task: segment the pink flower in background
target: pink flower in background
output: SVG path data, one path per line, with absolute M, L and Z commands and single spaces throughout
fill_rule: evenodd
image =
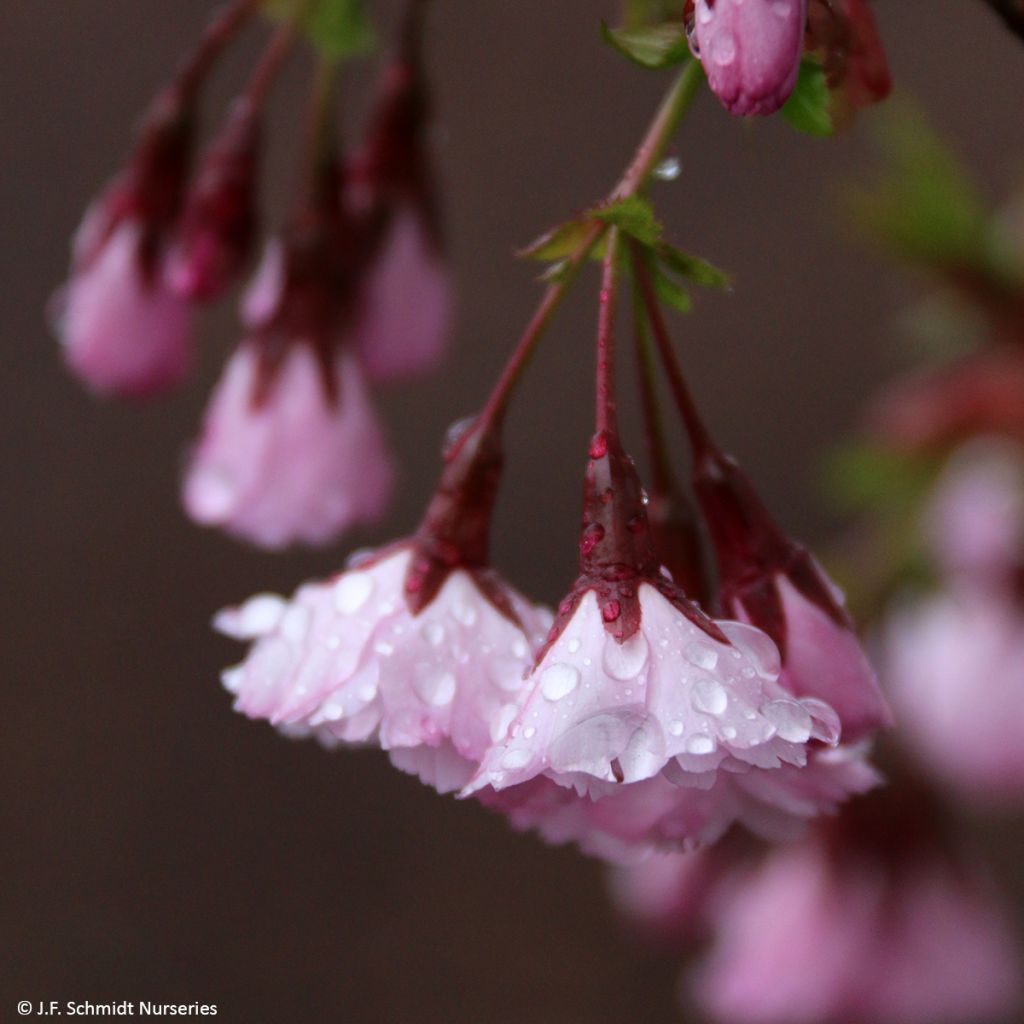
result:
M 900 716 L 904 738 L 931 772 L 956 792 L 974 802 L 1019 804 L 1024 798 L 1024 743 L 1020 740 L 1024 713 L 1024 609 L 1019 598 L 1009 593 L 958 590 L 893 612 L 886 627 L 884 673 Z
M 193 135 L 192 83 L 179 82 L 158 94 L 142 125 L 134 152 L 121 173 L 88 209 L 73 241 L 70 279 L 54 298 L 54 320 L 68 366 L 97 393 L 143 396 L 169 389 L 185 375 L 191 360 L 191 307 L 168 288 L 165 275 L 168 245 L 180 209 L 190 161 Z
M 1024 450 L 1012 442 L 993 439 L 980 439 L 963 446 L 953 455 L 931 498 L 927 518 L 932 549 L 943 570 L 953 579 L 987 588 L 1005 586 L 1024 561 Z
M 429 233 L 424 219 L 412 208 L 396 212 L 373 262 L 368 269 L 353 329 L 353 343 L 368 376 L 373 382 L 385 382 L 430 371 L 443 359 L 449 341 L 451 290 L 447 267 L 437 242 Z
M 612 904 L 625 920 L 643 936 L 668 945 L 685 945 L 703 933 L 703 912 L 708 898 L 716 884 L 732 863 L 727 842 L 722 842 L 712 850 L 704 849 L 681 853 L 659 853 L 634 866 L 610 867 L 607 877 L 609 896 Z
M 221 611 L 215 622 L 220 630 L 236 638 L 256 641 L 243 663 L 225 673 L 223 682 L 236 696 L 236 708 L 252 718 L 264 718 L 292 735 L 314 734 L 327 744 L 373 742 L 390 751 L 393 763 L 445 793 L 465 785 L 487 747 L 503 734 L 513 716 L 524 676 L 551 617 L 492 575 L 483 589 L 475 573 L 459 568 L 447 574 L 436 595 L 418 612 L 409 607 L 409 571 L 419 555 L 410 541 L 375 554 L 328 581 L 301 586 L 290 602 L 272 595 L 258 595 L 238 608 Z M 502 598 L 501 608 L 491 600 L 496 588 Z
M 321 544 L 353 524 L 371 522 L 381 515 L 391 494 L 393 472 L 390 454 L 357 363 L 351 356 L 336 356 L 330 393 L 325 385 L 323 368 L 315 352 L 304 344 L 292 345 L 268 380 L 264 381 L 259 347 L 246 342 L 233 354 L 213 395 L 184 481 L 183 498 L 188 515 L 203 525 L 218 526 L 268 548 L 280 548 L 294 542 Z
M 797 75 L 807 16 L 807 0 L 695 0 L 694 9 L 695 36 L 703 66 L 712 90 L 727 109 L 736 115 L 771 114 L 783 105 L 793 88 Z
M 142 259 L 145 229 L 138 221 L 126 220 L 119 223 L 88 258 L 76 259 L 71 279 L 54 301 L 58 331 L 68 367 L 97 393 L 142 396 L 158 393 L 172 387 L 184 377 L 191 363 L 192 311 L 190 304 L 176 296 L 166 285 L 160 264 L 148 269 Z M 88 214 L 80 233 L 87 235 L 92 231 L 87 219 L 102 216 L 95 212 Z M 76 250 L 90 246 L 76 242 Z
M 849 837 L 836 846 L 818 838 L 770 852 L 760 864 L 721 885 L 708 911 L 715 942 L 705 960 L 691 974 L 695 998 L 714 1019 L 733 1024 L 889 1024 L 971 1024 L 1007 1013 L 1020 993 L 1019 949 L 999 904 L 982 879 L 937 848 L 895 851 L 888 859 L 880 858 Z

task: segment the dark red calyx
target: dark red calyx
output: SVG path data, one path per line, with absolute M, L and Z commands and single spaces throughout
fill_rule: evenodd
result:
M 716 592 L 707 549 L 707 539 L 690 501 L 676 491 L 652 494 L 646 510 L 659 561 L 684 591 L 703 608 L 711 612 L 716 611 Z
M 412 540 L 412 557 L 405 581 L 406 596 L 413 613 L 417 614 L 433 600 L 452 571 L 460 568 L 470 573 L 482 591 L 501 613 L 518 623 L 503 584 L 489 567 L 488 558 L 490 523 L 503 463 L 503 453 L 498 429 L 491 425 L 472 422 L 450 442 L 444 453 L 444 466 L 435 492 L 429 503 L 420 526 Z
M 261 133 L 259 113 L 248 100 L 242 98 L 236 101 L 220 134 L 207 151 L 188 197 L 178 235 L 178 261 L 174 282 L 181 292 L 191 298 L 208 300 L 221 293 L 238 273 L 251 252 L 257 225 L 255 189 Z
M 319 165 L 310 194 L 282 233 L 280 279 L 276 287 L 276 302 L 254 329 L 251 341 L 258 346 L 260 357 L 260 379 L 254 399 L 257 404 L 266 398 L 274 378 L 291 345 L 308 344 L 320 362 L 325 393 L 330 402 L 337 400 L 336 360 L 343 327 L 354 312 L 357 288 L 363 273 L 360 230 L 342 208 L 337 162 L 330 158 Z
M 589 450 L 590 459 L 585 477 L 580 544 L 579 575 L 558 609 L 554 624 L 538 656 L 539 660 L 568 624 L 585 594 L 592 590 L 597 599 L 606 631 L 622 644 L 636 633 L 641 624 L 640 587 L 645 583 L 654 587 L 682 613 L 716 640 L 729 643 L 724 634 L 687 596 L 679 586 L 662 574 L 646 509 L 647 500 L 634 465 L 615 435 L 605 431 L 594 435 Z
M 410 202 L 425 224 L 428 237 L 440 251 L 443 241 L 425 136 L 429 113 L 428 97 L 419 61 L 414 56 L 404 55 L 393 60 L 384 73 L 379 95 L 359 152 L 350 161 L 349 187 L 352 204 L 364 214 L 378 237 L 383 235 L 397 205 Z
M 812 0 L 809 5 L 805 49 L 820 54 L 827 84 L 831 90 L 842 90 L 849 103 L 855 107 L 865 106 L 883 99 L 891 92 L 892 83 L 887 60 L 873 15 L 865 0 Z
M 152 103 L 139 128 L 134 149 L 126 164 L 99 200 L 99 221 L 90 229 L 86 247 L 76 251 L 76 261 L 83 269 L 96 258 L 115 229 L 124 221 L 130 219 L 139 223 L 141 229 L 137 258 L 144 277 L 149 283 L 156 279 L 166 244 L 181 211 L 193 150 L 195 122 L 193 105 L 181 90 L 171 86 L 160 93 Z
M 827 614 L 839 625 L 849 626 L 849 618 L 822 573 L 806 549 L 782 533 L 761 501 L 749 480 L 734 460 L 716 449 L 706 448 L 695 461 L 693 483 L 699 506 L 712 541 L 719 575 L 720 601 L 726 611 L 735 615 L 737 605 L 741 603 L 751 623 L 769 634 L 785 656 L 786 627 L 777 579 L 785 576 L 801 594 Z

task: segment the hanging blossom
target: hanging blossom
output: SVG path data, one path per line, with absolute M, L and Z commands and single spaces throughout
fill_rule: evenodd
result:
M 780 685 L 793 696 L 822 699 L 838 713 L 845 742 L 857 743 L 891 722 L 891 713 L 843 603 L 842 594 L 806 549 L 780 531 L 741 467 L 719 448 L 700 416 L 673 351 L 646 266 L 638 262 L 637 273 L 654 337 L 692 447 L 692 487 L 712 544 L 718 577 L 719 601 L 724 612 L 764 632 L 774 642 L 781 658 Z
M 224 673 L 224 685 L 236 695 L 236 708 L 252 718 L 265 718 L 290 735 L 314 735 L 327 744 L 375 742 L 388 751 L 393 762 L 444 793 L 459 789 L 469 780 L 486 749 L 507 728 L 526 671 L 550 623 L 550 613 L 524 599 L 486 563 L 486 535 L 502 458 L 495 437 L 488 431 L 470 428 L 451 443 L 439 487 L 416 534 L 361 558 L 331 580 L 303 585 L 290 601 L 262 594 L 217 616 L 216 627 L 237 639 L 256 640 L 244 663 Z
M 1015 446 L 996 442 L 976 442 L 959 450 L 938 483 L 928 514 L 935 557 L 943 571 L 943 589 L 938 594 L 894 608 L 884 630 L 885 673 L 898 707 L 904 709 L 907 742 L 939 780 L 973 803 L 1017 805 L 1024 794 L 1024 754 L 1018 731 L 1024 716 L 1024 549 L 1024 458 Z
M 167 248 L 182 201 L 193 139 L 194 85 L 190 79 L 171 85 L 157 97 L 142 126 L 136 149 L 123 172 L 88 209 L 73 242 L 71 278 L 53 300 L 52 308 L 65 359 L 70 369 L 97 393 L 144 396 L 166 390 L 181 380 L 190 365 L 192 324 L 191 303 L 178 297 L 166 283 Z
M 793 92 L 804 51 L 822 66 L 835 114 L 846 115 L 849 110 L 885 99 L 891 89 L 891 78 L 875 21 L 866 0 L 689 0 L 684 13 L 692 48 L 702 62 L 710 87 L 724 106 L 734 115 L 769 115 L 777 111 Z
M 766 634 L 746 624 L 709 619 L 661 570 L 646 519 L 641 488 L 634 469 L 613 434 L 599 433 L 592 442 L 586 483 L 579 577 L 561 606 L 554 627 L 526 683 L 521 705 L 504 741 L 489 751 L 465 792 L 506 813 L 517 828 L 536 828 L 551 842 L 576 841 L 585 851 L 620 862 L 644 857 L 654 849 L 715 841 L 735 821 L 768 835 L 790 834 L 798 821 L 833 809 L 849 795 L 873 786 L 878 778 L 861 757 L 844 750 L 830 758 L 808 758 L 813 746 L 837 744 L 841 726 L 833 709 L 816 698 L 796 698 L 779 684 L 779 652 Z
M 355 215 L 369 223 L 367 267 L 353 329 L 354 343 L 369 378 L 379 384 L 433 370 L 446 353 L 450 334 L 451 289 L 426 138 L 429 104 L 418 45 L 420 5 L 412 3 L 401 49 L 385 70 L 377 102 L 360 149 L 350 158 L 344 198 Z
M 709 952 L 690 972 L 687 987 L 710 1018 L 733 1024 L 837 1024 L 852 1020 L 873 1024 L 972 1024 L 977 1020 L 1000 1019 L 1020 1003 L 1020 943 L 985 873 L 940 831 L 930 796 L 902 785 L 859 800 L 804 842 L 774 849 L 757 862 L 721 879 L 706 895 L 701 911 L 713 939 Z
M 250 334 L 231 358 L 212 397 L 184 484 L 183 501 L 190 516 L 203 525 L 217 525 L 265 547 L 278 548 L 296 541 L 323 544 L 354 523 L 375 521 L 383 511 L 390 496 L 393 474 L 390 456 L 357 359 L 344 343 L 353 286 L 352 264 L 360 241 L 339 205 L 337 165 L 327 158 L 316 173 L 311 196 L 281 238 L 272 241 L 242 307 Z

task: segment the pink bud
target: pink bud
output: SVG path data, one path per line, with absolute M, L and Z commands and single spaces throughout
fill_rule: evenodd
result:
M 711 89 L 731 113 L 739 115 L 774 113 L 787 100 L 796 80 L 806 20 L 807 0 L 695 0 L 695 33 L 700 55 Z

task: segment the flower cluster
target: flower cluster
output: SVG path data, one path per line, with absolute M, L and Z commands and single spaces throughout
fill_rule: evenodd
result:
M 664 542 L 673 529 L 670 518 L 652 530 L 639 473 L 622 446 L 614 413 L 613 337 L 619 229 L 608 231 L 598 335 L 598 429 L 590 442 L 579 546 L 579 574 L 554 616 L 513 590 L 487 563 L 487 541 L 501 465 L 500 423 L 514 364 L 536 342 L 529 330 L 483 412 L 450 441 L 437 490 L 415 534 L 363 557 L 331 580 L 303 585 L 290 601 L 264 594 L 217 616 L 217 628 L 239 639 L 255 641 L 246 659 L 223 676 L 240 712 L 268 720 L 290 735 L 315 735 L 327 743 L 373 743 L 388 751 L 393 762 L 442 792 L 455 791 L 505 813 L 515 827 L 535 829 L 551 842 L 573 841 L 594 855 L 625 861 L 717 840 L 734 822 L 776 839 L 878 783 L 861 743 L 890 718 L 836 591 L 807 553 L 775 526 L 740 469 L 715 447 L 686 393 L 655 301 L 647 306 L 696 451 L 694 487 L 705 522 L 712 530 L 720 586 L 705 610 L 672 578 L 661 549 L 677 554 L 687 545 Z M 634 252 L 634 272 L 654 298 L 643 257 Z
M 444 354 L 448 331 L 449 290 L 424 139 L 427 103 L 419 53 L 419 5 L 412 6 L 397 55 L 386 66 L 364 137 L 350 154 L 340 154 L 333 135 L 334 64 L 325 63 L 317 75 L 303 183 L 286 223 L 266 243 L 263 259 L 241 301 L 244 339 L 229 358 L 214 392 L 183 483 L 183 502 L 191 518 L 267 547 L 327 542 L 351 525 L 377 520 L 390 495 L 393 469 L 386 437 L 372 406 L 372 387 L 433 368 Z M 193 161 L 200 91 L 216 57 L 253 11 L 251 0 L 237 0 L 211 23 L 191 59 L 151 105 L 128 164 L 89 209 L 74 241 L 70 280 L 55 301 L 59 333 L 69 367 L 99 394 L 152 395 L 173 387 L 189 372 L 195 308 L 221 296 L 245 269 L 258 234 L 257 191 L 264 99 L 299 30 L 290 21 L 277 30 L 247 84 L 199 160 Z

